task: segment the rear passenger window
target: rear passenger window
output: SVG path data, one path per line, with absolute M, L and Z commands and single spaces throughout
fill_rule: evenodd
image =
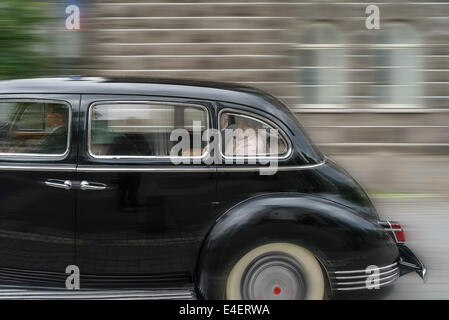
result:
M 65 104 L 49 102 L 7 101 L 0 103 L 0 155 L 5 156 L 13 156 L 18 155 L 29 156 L 60 156 L 66 153 L 68 149 L 68 143 L 70 120 L 70 110 L 69 106 Z
M 90 154 L 95 157 L 113 158 L 118 157 L 169 157 L 171 149 L 178 141 L 170 141 L 170 134 L 175 129 L 184 129 L 188 131 L 193 145 L 193 129 L 203 132 L 208 128 L 208 115 L 206 109 L 201 106 L 186 104 L 150 102 L 152 103 L 130 102 L 107 103 L 95 104 L 90 108 L 90 120 L 89 143 Z M 206 142 L 202 142 L 201 147 L 188 150 L 180 156 L 202 156 L 205 151 Z
M 281 157 L 288 154 L 288 145 L 285 139 L 278 129 L 259 119 L 248 115 L 225 111 L 220 114 L 221 153 L 226 157 L 241 156 L 277 156 Z

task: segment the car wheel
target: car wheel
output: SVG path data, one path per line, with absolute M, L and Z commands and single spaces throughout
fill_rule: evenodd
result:
M 253 300 L 271 300 L 275 299 L 290 300 L 310 299 L 312 300 L 323 299 L 325 291 L 325 282 L 320 264 L 312 253 L 306 249 L 294 244 L 286 243 L 272 243 L 260 246 L 248 252 L 238 260 L 231 270 L 227 278 L 226 285 L 226 298 L 230 300 L 244 299 Z

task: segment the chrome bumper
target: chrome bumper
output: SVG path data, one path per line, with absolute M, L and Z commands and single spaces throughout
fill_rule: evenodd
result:
M 400 276 L 404 275 L 411 272 L 416 272 L 423 280 L 425 283 L 427 280 L 427 270 L 425 266 L 407 246 L 403 244 L 397 244 L 398 248 L 400 257 L 399 258 Z
M 356 270 L 334 271 L 329 274 L 330 277 L 332 290 L 342 291 L 378 289 L 384 287 L 394 284 L 400 276 L 407 274 L 411 272 L 416 272 L 426 283 L 427 277 L 427 270 L 425 266 L 407 246 L 403 244 L 397 244 L 399 252 L 399 257 L 397 261 L 389 265 L 383 266 L 370 266 L 362 270 Z

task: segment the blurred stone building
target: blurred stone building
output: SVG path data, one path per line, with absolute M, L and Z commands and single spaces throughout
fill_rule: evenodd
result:
M 354 174 L 367 183 L 372 190 L 427 191 L 439 191 L 449 184 L 448 171 L 449 129 L 449 3 L 436 1 L 371 1 L 367 3 L 356 1 L 303 1 L 293 0 L 271 1 L 243 0 L 221 1 L 108 0 L 89 2 L 87 15 L 83 23 L 85 48 L 79 68 L 81 74 L 100 76 L 195 78 L 237 82 L 261 88 L 277 96 L 289 105 L 324 151 L 348 163 Z M 380 10 L 380 30 L 369 30 L 365 28 L 366 8 L 370 4 L 376 4 Z

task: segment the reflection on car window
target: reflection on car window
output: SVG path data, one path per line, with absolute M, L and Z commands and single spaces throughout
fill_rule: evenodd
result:
M 287 152 L 287 144 L 283 138 L 275 128 L 260 120 L 246 115 L 229 112 L 225 112 L 221 114 L 220 121 L 221 143 L 221 152 L 226 156 L 271 156 L 282 155 Z
M 0 154 L 7 155 L 62 155 L 66 152 L 68 144 L 69 116 L 69 107 L 64 104 L 37 102 L 0 102 Z
M 207 128 L 207 112 L 202 108 L 188 105 L 151 102 L 152 103 L 108 103 L 95 105 L 91 108 L 90 125 L 90 153 L 95 156 L 104 157 L 165 157 L 170 156 L 170 151 L 177 141 L 170 141 L 170 134 L 175 129 L 185 129 L 189 133 L 191 141 L 190 145 L 194 147 L 193 138 L 194 123 L 198 123 L 202 134 Z M 203 154 L 206 142 L 202 142 L 199 148 L 191 148 L 178 156 L 199 156 Z

